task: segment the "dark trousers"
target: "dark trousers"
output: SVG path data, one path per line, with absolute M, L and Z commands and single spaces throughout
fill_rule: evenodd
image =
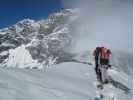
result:
M 98 60 L 95 60 L 95 71 L 97 75 L 98 73 L 98 69 L 99 63 L 98 65 Z
M 102 79 L 100 68 L 100 67 L 99 63 L 97 59 L 95 59 L 95 71 L 98 79 L 101 81 Z

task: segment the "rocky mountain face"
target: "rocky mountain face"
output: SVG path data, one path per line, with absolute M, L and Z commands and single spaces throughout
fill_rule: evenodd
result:
M 30 42 L 36 34 L 37 32 L 37 27 L 35 26 L 36 24 L 39 28 L 39 24 L 38 26 L 33 20 L 26 19 L 22 21 L 21 21 L 14 25 L 8 28 L 7 28 L 0 30 L 0 54 L 1 52 L 0 59 L 0 63 L 2 63 L 7 57 L 8 59 L 9 54 L 9 50 L 12 49 L 14 49 L 23 44 L 25 44 L 25 45 L 29 43 L 30 43 Z
M 75 15 L 76 11 L 74 10 L 67 9 L 50 15 L 47 19 L 38 21 L 31 20 L 29 19 L 25 19 L 21 21 L 10 27 L 6 28 L 0 30 L 0 63 L 6 65 L 7 62 L 9 58 L 12 49 L 13 50 L 14 50 L 22 45 L 25 45 L 25 49 L 28 50 L 33 60 L 37 60 L 37 62 L 45 64 L 49 64 L 50 63 L 49 59 L 54 61 L 56 62 L 60 62 L 62 59 L 72 57 L 73 55 L 68 52 L 71 46 L 72 40 L 72 32 L 70 32 L 69 27 L 71 27 L 71 24 L 68 22 L 74 23 L 72 22 L 76 19 Z M 17 55 L 16 53 L 17 56 L 19 56 L 19 50 Z

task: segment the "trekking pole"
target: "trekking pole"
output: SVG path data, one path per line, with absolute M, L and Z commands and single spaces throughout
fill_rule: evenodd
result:
M 78 62 L 81 63 L 90 65 L 94 65 L 92 63 L 88 62 Z
M 93 65 L 92 63 L 88 62 L 84 62 L 74 59 L 68 59 L 70 60 L 67 59 L 62 62 L 71 62 L 80 63 L 84 64 Z
M 71 61 L 73 62 L 86 64 L 90 65 L 94 65 L 92 63 L 88 62 L 84 62 L 73 59 Z

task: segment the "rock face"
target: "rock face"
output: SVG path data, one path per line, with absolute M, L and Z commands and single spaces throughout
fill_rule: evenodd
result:
M 60 62 L 62 59 L 72 57 L 73 55 L 68 52 L 71 47 L 72 39 L 72 33 L 69 28 L 71 27 L 71 25 L 76 18 L 75 16 L 76 12 L 75 10 L 66 9 L 56 13 L 50 15 L 47 19 L 38 21 L 31 20 L 29 19 L 25 19 L 21 21 L 10 27 L 6 28 L 0 30 L 0 63 L 6 65 L 6 63 L 10 60 L 8 60 L 11 53 L 11 51 L 16 50 L 16 48 L 20 47 L 20 46 L 24 45 L 26 50 L 29 52 L 33 60 L 37 60 L 38 63 L 48 64 L 52 61 L 56 62 Z M 19 52 L 17 49 L 17 55 L 19 56 Z

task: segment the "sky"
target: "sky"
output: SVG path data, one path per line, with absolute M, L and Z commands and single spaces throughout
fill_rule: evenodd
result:
M 53 13 L 54 12 L 59 11 L 62 7 L 62 5 L 61 0 L 0 0 L 0 28 L 8 27 L 9 26 L 14 24 L 19 21 L 25 19 L 23 18 L 28 18 L 32 19 L 37 20 L 45 18 L 47 18 L 49 14 Z
M 133 0 L 64 0 L 64 7 L 68 7 L 79 8 L 79 19 L 75 25 L 74 26 L 76 30 L 77 40 L 77 47 L 74 49 L 79 51 L 86 50 L 95 48 L 97 46 L 104 46 L 113 49 L 115 49 L 133 53 L 133 9 Z

